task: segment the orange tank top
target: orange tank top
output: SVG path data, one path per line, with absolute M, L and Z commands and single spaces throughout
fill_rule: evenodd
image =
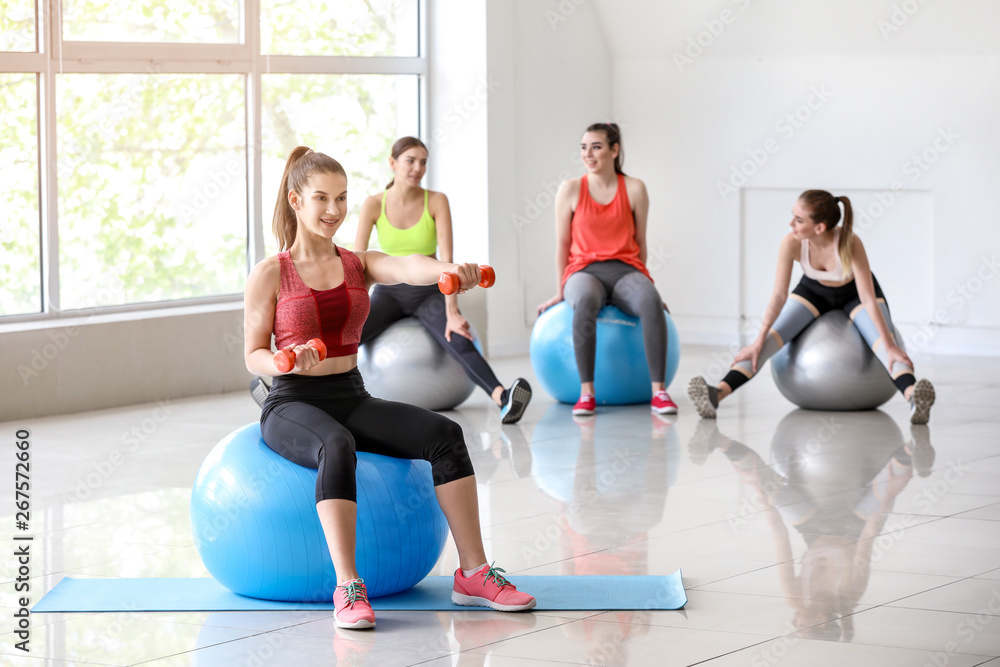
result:
M 587 175 L 581 178 L 579 199 L 571 220 L 571 242 L 567 266 L 562 279 L 563 284 L 574 273 L 595 262 L 613 260 L 619 260 L 636 268 L 652 281 L 646 268 L 639 258 L 640 249 L 635 237 L 635 222 L 627 192 L 624 175 L 619 174 L 616 193 L 613 200 L 607 204 L 599 204 L 590 196 Z

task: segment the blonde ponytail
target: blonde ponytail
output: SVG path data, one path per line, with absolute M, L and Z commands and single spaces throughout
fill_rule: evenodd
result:
M 847 275 L 851 270 L 852 263 L 853 219 L 852 207 L 849 198 L 845 196 L 835 197 L 835 201 L 842 203 L 844 207 L 843 224 L 842 232 L 839 237 L 838 252 L 840 257 L 844 275 Z

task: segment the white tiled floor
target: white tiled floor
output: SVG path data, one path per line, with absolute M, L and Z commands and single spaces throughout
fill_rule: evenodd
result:
M 668 574 L 682 567 L 690 602 L 683 611 L 501 614 L 483 611 L 452 613 L 380 613 L 375 632 L 336 631 L 329 612 L 31 614 L 30 653 L 14 649 L 13 449 L 9 444 L 17 428 L 31 429 L 31 596 L 35 602 L 63 577 L 209 577 L 192 543 L 187 509 L 194 475 L 207 452 L 226 434 L 260 415 L 248 394 L 230 394 L 0 425 L 9 472 L 0 488 L 0 536 L 4 544 L 0 568 L 0 663 L 32 665 L 308 665 L 321 664 L 530 666 L 544 664 L 764 666 L 783 665 L 1000 666 L 1000 360 L 925 359 L 917 368 L 935 382 L 939 394 L 929 429 L 910 431 L 905 403 L 897 396 L 879 412 L 830 414 L 796 411 L 764 373 L 721 408 L 718 422 L 700 421 L 683 393 L 687 378 L 711 364 L 714 349 L 685 348 L 680 372 L 671 389 L 682 410 L 677 418 L 660 421 L 643 406 L 602 408 L 591 426 L 574 423 L 567 406 L 555 404 L 534 380 L 526 357 L 496 363 L 500 378 L 529 377 L 537 395 L 521 423 L 501 429 L 484 396 L 477 395 L 451 415 L 464 427 L 477 471 L 486 544 L 491 558 L 512 574 Z M 450 543 L 432 574 L 449 574 L 457 564 Z

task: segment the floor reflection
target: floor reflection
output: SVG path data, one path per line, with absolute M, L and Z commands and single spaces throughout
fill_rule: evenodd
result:
M 793 612 L 791 624 L 800 637 L 850 642 L 854 636 L 853 613 L 868 586 L 875 540 L 882 532 L 898 497 L 915 474 L 928 476 L 935 457 L 927 426 L 913 426 L 907 439 L 893 420 L 883 412 L 834 413 L 797 410 L 787 414 L 778 425 L 771 440 L 771 466 L 755 451 L 722 433 L 714 420 L 701 420 L 688 446 L 691 461 L 701 465 L 715 451 L 728 459 L 748 493 L 734 522 L 738 525 L 762 515 L 772 536 L 781 591 Z
M 646 412 L 622 408 L 618 414 L 574 418 L 568 405 L 551 405 L 532 433 L 532 476 L 541 492 L 553 502 L 561 535 L 554 542 L 560 549 L 559 575 L 648 575 L 648 531 L 663 519 L 669 487 L 676 480 L 681 456 L 680 442 L 672 420 Z M 629 640 L 649 631 L 650 611 L 616 611 L 563 626 L 563 636 L 586 644 L 587 664 L 599 665 L 628 663 Z M 648 429 L 635 427 L 644 422 L 650 423 Z

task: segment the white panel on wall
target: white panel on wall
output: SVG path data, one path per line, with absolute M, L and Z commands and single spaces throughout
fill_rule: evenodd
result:
M 895 323 L 903 325 L 923 325 L 933 319 L 933 195 L 927 191 L 891 192 L 883 190 L 838 189 L 833 194 L 849 197 L 855 212 L 855 231 L 863 242 L 872 270 L 886 295 Z M 745 322 L 756 322 L 766 306 L 774 284 L 778 244 L 788 232 L 792 205 L 805 188 L 747 188 L 742 190 L 741 248 L 741 319 Z M 789 290 L 793 289 L 803 272 L 796 262 Z

